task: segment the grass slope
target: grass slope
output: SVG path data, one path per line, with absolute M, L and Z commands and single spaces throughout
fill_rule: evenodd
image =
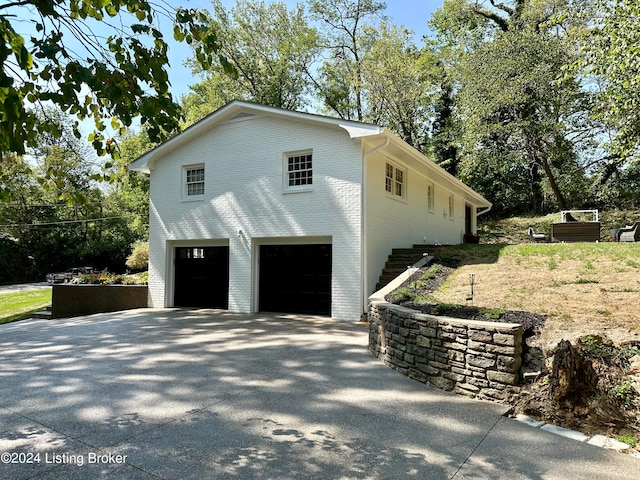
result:
M 640 288 L 640 244 L 616 242 L 554 244 L 530 242 L 526 234 L 527 227 L 532 224 L 536 230 L 548 231 L 548 224 L 559 219 L 559 213 L 542 217 L 520 217 L 486 222 L 480 226 L 482 244 L 441 247 L 435 256 L 456 258 L 462 265 L 433 296 L 437 302 L 449 304 L 466 304 L 470 293 L 469 276 L 473 273 L 475 277 L 474 306 L 492 309 L 524 310 L 549 316 L 542 340 L 547 346 L 564 338 L 572 340 L 584 334 L 606 334 L 615 341 L 640 338 L 640 310 L 636 307 Z M 601 212 L 602 231 L 640 219 L 640 211 Z
M 28 318 L 35 312 L 42 310 L 51 304 L 52 288 L 44 288 L 35 290 L 29 291 L 0 294 L 0 324 L 7 323 Z

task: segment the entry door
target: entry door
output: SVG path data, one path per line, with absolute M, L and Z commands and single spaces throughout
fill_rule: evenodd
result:
M 465 232 L 463 233 L 471 233 L 472 231 L 472 210 L 470 206 L 469 205 L 465 205 Z
M 327 315 L 331 315 L 331 298 L 332 246 L 328 244 L 311 244 L 307 245 L 261 245 L 260 250 L 259 309 L 263 311 Z
M 181 307 L 195 307 L 228 309 L 229 273 L 229 246 L 218 246 L 216 247 L 177 247 L 175 251 L 175 274 L 174 305 Z

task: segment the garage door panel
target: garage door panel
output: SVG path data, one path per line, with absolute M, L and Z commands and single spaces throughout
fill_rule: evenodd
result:
M 271 311 L 293 313 L 304 313 L 330 315 L 331 311 L 331 273 L 332 251 L 330 244 L 314 244 L 312 245 L 262 245 L 260 249 L 260 264 L 259 307 L 261 311 Z
M 229 269 L 229 249 L 226 245 L 217 247 L 177 247 L 175 253 L 175 276 L 174 305 L 182 307 L 218 308 L 228 309 Z

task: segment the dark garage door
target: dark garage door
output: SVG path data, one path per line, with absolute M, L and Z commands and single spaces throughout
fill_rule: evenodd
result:
M 263 311 L 331 315 L 331 280 L 332 246 L 328 244 L 310 244 L 308 245 L 261 245 L 260 250 L 259 309 Z
M 226 245 L 218 247 L 177 247 L 175 253 L 175 278 L 174 305 L 180 307 L 195 307 L 228 309 L 229 271 L 229 249 Z

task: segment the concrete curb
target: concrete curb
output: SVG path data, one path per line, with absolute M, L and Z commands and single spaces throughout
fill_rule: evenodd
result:
M 517 421 L 539 429 L 581 442 L 607 449 L 615 450 L 619 452 L 626 452 L 635 457 L 640 458 L 640 452 L 634 449 L 629 445 L 616 439 L 599 434 L 590 436 L 578 431 L 568 429 L 543 422 L 523 414 L 517 414 L 513 419 Z

